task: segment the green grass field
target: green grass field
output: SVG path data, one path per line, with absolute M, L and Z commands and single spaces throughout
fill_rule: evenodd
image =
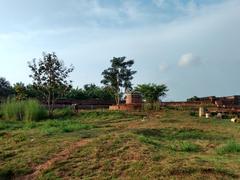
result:
M 240 179 L 240 124 L 235 124 L 227 120 L 207 119 L 190 116 L 190 112 L 186 111 L 166 110 L 168 109 L 149 114 L 146 118 L 144 113 L 132 113 L 101 111 L 87 111 L 81 112 L 77 115 L 57 119 L 38 122 L 30 122 L 26 123 L 18 121 L 6 121 L 0 120 L 0 179 L 115 179 Z

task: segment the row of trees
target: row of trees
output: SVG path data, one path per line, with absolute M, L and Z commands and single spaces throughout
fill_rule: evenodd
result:
M 41 96 L 35 89 L 33 86 L 33 85 L 28 84 L 30 85 L 25 86 L 24 83 L 20 82 L 17 83 L 12 86 L 11 86 L 10 82 L 5 79 L 6 78 L 0 77 L 0 100 L 3 99 L 5 99 L 10 96 L 16 96 L 14 97 L 18 100 L 23 100 L 27 98 L 37 98 Z
M 37 99 L 44 101 L 45 99 L 42 92 L 38 90 L 31 84 L 25 85 L 25 84 L 21 82 L 15 83 L 12 87 L 9 81 L 2 77 L 0 77 L 0 101 L 1 99 L 5 99 L 8 97 L 15 97 L 17 101 L 18 100 L 25 100 L 30 98 Z M 87 84 L 82 87 L 84 88 L 73 88 L 73 87 L 61 96 L 59 97 L 64 98 L 80 100 L 95 99 L 96 99 L 104 101 L 114 101 L 114 96 L 111 90 L 107 88 L 103 87 L 100 87 L 94 84 Z
M 165 96 L 168 90 L 166 85 L 148 84 L 143 84 L 133 88 L 132 80 L 137 71 L 131 69 L 134 64 L 134 60 L 127 60 L 126 57 L 114 57 L 111 61 L 110 59 L 111 66 L 102 72 L 103 80 L 100 82 L 105 86 L 99 87 L 93 84 L 84 85 L 83 89 L 79 88 L 72 88 L 72 82 L 69 78 L 70 73 L 74 71 L 74 66 L 67 67 L 63 64 L 65 63 L 59 59 L 55 53 L 43 53 L 43 57 L 37 61 L 35 58 L 32 62 L 28 62 L 28 66 L 32 72 L 30 76 L 33 80 L 33 84 L 25 86 L 23 83 L 17 83 L 12 87 L 6 79 L 0 77 L 0 97 L 6 97 L 14 94 L 17 100 L 23 100 L 27 98 L 36 98 L 47 102 L 50 116 L 52 114 L 54 105 L 56 100 L 63 97 L 75 99 L 93 99 L 108 100 L 115 99 L 116 104 L 118 105 L 124 93 L 132 91 L 137 91 L 141 93 L 146 101 L 151 102 L 158 101 L 160 97 Z

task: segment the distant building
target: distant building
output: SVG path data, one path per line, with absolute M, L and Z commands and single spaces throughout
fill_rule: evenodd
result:
M 213 96 L 198 98 L 197 102 L 198 101 L 205 103 L 214 104 L 218 106 L 219 107 L 225 107 L 236 106 L 240 106 L 240 95 L 234 95 L 234 96 L 218 97 Z

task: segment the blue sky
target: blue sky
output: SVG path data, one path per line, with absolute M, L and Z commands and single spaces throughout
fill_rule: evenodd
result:
M 138 72 L 135 77 L 134 84 L 151 82 L 156 83 L 166 83 L 170 90 L 166 100 L 183 100 L 194 95 L 201 96 L 215 95 L 219 96 L 240 94 L 239 72 L 240 60 L 240 0 L 113 0 L 21 0 L 0 0 L 0 75 L 6 78 L 13 83 L 21 81 L 25 83 L 31 83 L 27 61 L 41 57 L 42 51 L 50 52 L 54 51 L 67 65 L 74 64 L 75 70 L 71 77 L 74 82 L 74 86 L 81 86 L 88 83 L 95 83 L 100 85 L 102 71 L 108 67 L 110 59 L 114 56 L 125 56 L 136 61 L 134 67 Z

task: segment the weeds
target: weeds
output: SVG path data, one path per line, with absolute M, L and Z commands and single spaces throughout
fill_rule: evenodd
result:
M 28 100 L 24 102 L 24 120 L 27 121 L 35 121 L 43 119 L 47 117 L 47 111 L 42 107 L 38 101 L 34 100 Z
M 22 120 L 29 121 L 35 121 L 40 120 L 46 117 L 46 110 L 41 106 L 39 102 L 35 100 L 19 101 L 18 101 L 14 99 L 10 99 L 1 106 L 3 107 L 1 107 L 4 118 L 4 119 L 9 120 L 15 120 L 24 121 Z
M 170 149 L 174 151 L 189 152 L 198 152 L 202 149 L 199 148 L 201 147 L 197 145 L 190 142 L 184 141 L 179 143 L 178 143 L 170 146 Z
M 93 125 L 82 124 L 77 121 L 66 121 L 54 120 L 50 120 L 48 121 L 43 123 L 43 126 L 41 127 L 43 134 L 50 135 L 58 133 L 67 133 L 82 130 L 89 130 L 97 127 Z
M 220 154 L 236 153 L 240 153 L 240 144 L 233 140 L 232 140 L 228 142 L 226 142 L 228 143 L 223 146 L 217 149 L 217 153 Z

